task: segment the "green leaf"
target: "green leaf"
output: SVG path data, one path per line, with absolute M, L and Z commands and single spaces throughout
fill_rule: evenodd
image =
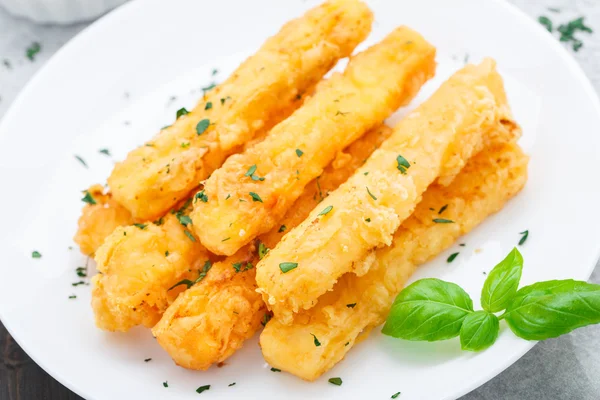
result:
M 552 32 L 553 26 L 553 25 L 551 21 L 548 17 L 544 16 L 540 16 L 538 19 L 538 22 L 544 26 L 550 32 Z
M 397 168 L 402 174 L 406 174 L 407 169 L 410 168 L 410 164 L 402 155 L 398 155 L 396 160 L 397 162 Z
M 425 278 L 417 281 L 405 288 L 396 298 L 386 322 L 382 330 L 384 334 L 398 338 L 417 341 L 433 341 L 449 339 L 459 335 L 462 323 L 465 317 L 473 311 L 473 303 L 468 294 L 456 284 L 433 278 Z
M 260 242 L 259 243 L 258 250 L 259 260 L 262 260 L 270 250 L 264 243 Z
M 83 192 L 86 194 L 84 196 L 81 200 L 84 202 L 90 204 L 88 205 L 93 205 L 97 204 L 97 203 L 93 197 L 88 191 Z
M 201 122 L 200 120 L 196 126 L 196 129 L 197 135 L 200 135 L 206 131 L 210 124 L 210 120 L 208 119 L 202 119 Z
M 253 192 L 249 192 L 250 197 L 251 197 L 254 202 L 263 202 L 261 198 L 257 193 Z
M 446 224 L 450 223 L 454 223 L 454 221 L 452 220 L 440 218 L 436 218 L 432 220 L 434 221 L 432 222 L 437 223 L 442 223 Z
M 280 263 L 279 266 L 280 270 L 284 273 L 286 273 L 298 267 L 298 263 L 292 262 L 282 262 L 284 263 Z
M 338 386 L 341 386 L 342 384 L 343 383 L 341 378 L 339 377 L 333 377 L 328 380 L 328 382 Z
M 318 216 L 320 216 L 328 214 L 333 208 L 333 206 L 328 206 L 319 213 Z
M 464 320 L 460 332 L 460 337 L 461 347 L 463 350 L 474 351 L 481 351 L 491 346 L 497 339 L 499 331 L 499 319 L 493 314 L 480 310 L 467 315 Z
M 481 304 L 483 309 L 489 312 L 497 312 L 505 309 L 516 294 L 521 276 L 523 265 L 523 258 L 520 252 L 515 247 L 504 259 L 491 270 L 484 284 L 481 295 Z
M 506 319 L 509 326 L 516 335 L 527 340 L 543 340 L 560 336 L 580 327 L 600 323 L 600 285 L 568 279 L 540 282 L 521 288 L 511 302 L 502 318 Z
M 182 116 L 186 115 L 190 112 L 184 107 L 179 109 L 176 112 L 176 119 L 178 119 Z
M 32 258 L 41 258 L 42 256 L 40 252 L 36 251 L 32 251 Z
M 305 153 L 302 150 L 298 149 L 295 150 L 297 156 L 300 157 Z

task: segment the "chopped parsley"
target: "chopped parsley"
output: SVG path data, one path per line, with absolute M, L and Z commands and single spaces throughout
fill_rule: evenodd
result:
M 166 251 L 165 252 L 165 257 L 168 257 L 170 253 L 168 250 Z
M 259 259 L 261 260 L 266 256 L 270 249 L 264 244 L 265 243 L 260 242 L 258 247 L 258 251 Z
M 214 69 L 213 68 L 212 73 L 213 76 L 217 74 L 218 73 L 218 69 Z
M 148 362 L 152 360 L 152 358 L 148 358 L 143 360 L 145 361 L 143 362 Z
M 355 307 L 357 303 L 350 303 L 352 304 L 347 304 L 346 307 L 349 308 L 353 308 Z
M 366 218 L 365 221 L 367 222 L 371 222 L 371 218 Z
M 243 272 L 247 271 L 255 267 L 253 265 L 251 262 L 247 262 L 245 266 L 243 262 L 237 262 L 239 263 L 234 263 L 232 264 L 234 269 L 237 272 L 235 273 Z
M 178 119 L 182 116 L 189 114 L 189 112 L 184 106 L 176 111 L 176 119 Z
M 300 157 L 305 153 L 302 150 L 298 149 L 295 150 L 297 156 Z
M 160 226 L 164 223 L 164 217 L 160 217 L 159 219 L 153 222 L 155 225 Z
M 281 372 L 281 370 L 277 368 L 271 367 L 270 371 L 271 370 L 273 372 Z
M 446 205 L 442 206 L 438 212 L 438 215 L 441 214 L 447 209 L 448 205 L 447 203 Z
M 210 102 L 207 102 L 205 106 L 205 110 L 208 110 L 212 108 L 213 106 L 212 102 L 208 101 Z
M 321 344 L 317 337 L 312 332 L 311 334 L 313 337 L 313 341 L 315 346 L 317 347 L 321 346 Z
M 394 394 L 390 397 L 393 399 L 396 399 L 401 393 L 402 392 L 398 392 Z
M 227 241 L 231 239 L 231 237 L 228 237 L 221 240 L 223 242 Z
M 231 196 L 229 193 L 225 199 L 226 200 L 228 200 Z
M 328 206 L 319 213 L 318 216 L 320 216 L 328 214 L 333 208 L 333 206 Z
M 235 385 L 237 383 L 235 382 L 232 383 L 228 385 L 230 387 Z
M 263 201 L 259 195 L 257 193 L 253 192 L 249 192 L 250 197 L 251 197 L 254 202 L 259 202 L 263 203 Z
M 339 377 L 329 378 L 328 382 L 338 386 L 341 386 L 342 384 L 342 379 Z
M 286 273 L 298 267 L 298 263 L 292 262 L 282 262 L 284 263 L 280 263 L 279 266 L 280 270 L 284 273 Z
M 75 158 L 86 168 L 88 168 L 88 166 L 84 159 L 81 157 L 77 155 L 74 155 Z
M 94 205 L 98 203 L 96 201 L 93 197 L 88 191 L 83 192 L 85 193 L 84 197 L 81 200 L 86 203 L 90 205 Z
M 87 277 L 87 268 L 85 267 L 77 267 L 76 269 L 76 273 L 78 277 L 83 277 L 81 278 Z
M 526 241 L 528 237 L 529 233 L 529 231 L 527 230 L 524 231 L 519 233 L 519 234 L 523 235 L 519 241 L 518 243 L 519 245 L 523 245 Z
M 227 101 L 226 100 L 230 99 L 229 100 L 232 98 L 230 96 L 226 96 L 228 97 L 222 98 L 220 99 L 221 105 L 225 105 L 223 104 Z
M 256 181 L 264 181 L 265 179 L 264 177 L 260 177 L 254 174 L 256 172 L 257 168 L 256 164 L 255 164 L 253 165 L 252 165 L 244 175 L 244 176 L 249 177 L 253 180 Z
M 189 231 L 184 229 L 184 233 L 192 242 L 196 242 L 196 240 L 194 236 Z
M 164 381 L 163 384 L 163 385 L 166 389 L 168 386 L 168 381 Z
M 196 193 L 195 197 L 196 201 L 198 199 L 205 203 L 208 202 L 208 197 L 205 193 L 205 190 L 199 191 L 201 192 Z
M 132 224 L 142 230 L 146 229 L 147 225 L 148 224 L 137 223 Z
M 216 83 L 212 82 L 214 83 L 212 83 L 205 87 L 201 88 L 202 91 L 205 92 L 209 91 L 216 87 Z
M 186 279 L 180 281 L 168 289 L 168 291 L 169 291 L 176 287 L 180 285 L 186 285 L 188 290 L 191 287 L 195 284 L 203 280 L 212 266 L 212 262 L 209 260 L 207 260 L 204 265 L 202 269 L 199 273 L 199 276 L 193 281 Z
M 26 50 L 26 56 L 30 61 L 34 61 L 35 60 L 35 56 L 41 51 L 41 46 L 39 42 L 33 42 Z
M 99 153 L 103 154 L 107 156 L 111 156 L 111 154 L 109 150 L 110 149 L 103 148 L 105 149 L 101 149 L 100 148 Z
M 181 225 L 186 226 L 187 228 L 187 226 L 192 224 L 192 219 L 187 215 L 183 215 L 178 213 L 176 216 Z
M 454 223 L 454 221 L 448 219 L 436 218 L 432 220 L 434 221 L 432 222 L 437 223 Z
M 263 320 L 261 322 L 262 326 L 266 326 L 266 324 L 270 321 L 272 317 L 271 314 L 266 313 L 263 317 Z
M 188 148 L 190 146 L 190 142 L 182 142 L 181 144 L 181 148 Z
M 73 285 L 71 286 L 75 287 L 80 285 L 84 285 L 86 283 L 83 281 L 79 281 L 71 284 Z
M 578 32 L 592 33 L 594 31 L 584 23 L 584 17 L 581 17 L 568 22 L 568 23 L 559 25 L 556 31 L 558 31 L 560 35 L 559 40 L 562 42 L 571 43 L 573 50 L 577 52 L 583 45 L 583 42 L 574 36 Z M 549 32 L 553 32 L 553 25 L 550 19 L 545 16 L 540 16 L 537 21 L 544 26 Z
M 551 21 L 548 17 L 545 16 L 541 16 L 538 18 L 538 22 L 544 26 L 549 32 L 552 32 L 553 28 L 553 25 Z
M 397 162 L 397 168 L 402 174 L 406 174 L 407 169 L 410 168 L 411 165 L 410 164 L 402 155 L 398 155 L 396 160 Z
M 77 296 L 75 295 L 71 295 L 67 298 L 72 299 L 76 299 Z
M 205 386 L 201 386 L 196 389 L 197 394 L 198 393 L 201 393 L 210 389 L 211 385 L 203 385 Z
M 457 252 L 452 254 L 447 258 L 447 262 L 450 263 L 459 255 L 459 252 Z
M 376 198 L 370 191 L 368 187 L 366 187 L 366 189 L 369 195 L 373 200 L 377 200 L 377 196 Z
M 200 135 L 204 133 L 208 128 L 210 124 L 210 120 L 208 119 L 201 119 L 196 126 L 196 131 L 197 135 Z
M 286 225 L 281 225 L 278 231 L 278 232 L 282 232 L 286 231 L 287 228 Z

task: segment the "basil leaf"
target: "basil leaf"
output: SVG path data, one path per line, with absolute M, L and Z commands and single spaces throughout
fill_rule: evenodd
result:
M 515 247 L 500 263 L 496 265 L 488 275 L 483 287 L 481 295 L 481 304 L 483 309 L 489 312 L 496 312 L 504 310 L 515 295 L 517 291 L 522 272 L 523 264 L 523 258 L 520 252 Z
M 521 288 L 511 302 L 503 316 L 511 329 L 517 336 L 527 340 L 543 340 L 560 336 L 578 328 L 592 324 L 600 323 L 600 285 L 568 279 L 540 282 Z
M 460 337 L 461 347 L 463 350 L 474 351 L 481 351 L 491 346 L 497 339 L 499 332 L 499 319 L 493 314 L 480 310 L 467 315 L 464 320 L 460 332 Z
M 473 311 L 473 303 L 468 294 L 456 284 L 433 278 L 427 278 L 415 282 L 404 289 L 395 300 L 382 332 L 387 335 L 408 340 L 414 340 L 435 341 L 448 339 L 459 335 L 462 323 L 465 317 Z

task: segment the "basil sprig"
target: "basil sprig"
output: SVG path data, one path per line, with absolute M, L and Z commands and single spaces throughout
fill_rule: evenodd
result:
M 471 351 L 481 351 L 493 345 L 499 334 L 500 320 L 504 319 L 516 335 L 527 340 L 544 340 L 562 335 L 584 326 L 600 323 L 600 285 L 574 280 L 557 280 L 540 282 L 518 289 L 523 266 L 523 257 L 515 247 L 488 275 L 481 293 L 482 310 L 474 311 L 472 301 L 468 294 L 456 284 L 432 278 L 421 279 L 406 287 L 396 298 L 382 332 L 393 337 L 416 341 L 438 341 L 460 336 L 461 349 Z M 504 311 L 499 317 L 495 314 Z

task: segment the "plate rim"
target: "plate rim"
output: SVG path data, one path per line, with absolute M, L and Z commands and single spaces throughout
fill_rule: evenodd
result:
M 64 44 L 35 72 L 18 93 L 0 120 L 0 138 L 2 138 L 3 126 L 21 106 L 21 104 L 54 63 L 73 47 L 91 38 L 99 31 L 103 31 L 121 15 L 144 6 L 143 0 L 132 0 L 108 12 L 84 28 Z M 600 95 L 594 87 L 591 81 L 575 58 L 554 37 L 522 10 L 515 5 L 505 0 L 485 0 L 504 9 L 523 25 L 529 27 L 532 35 L 536 35 L 538 39 L 544 41 L 566 64 L 573 78 L 577 79 L 594 109 L 596 115 L 600 117 Z M 0 307 L 0 320 L 12 338 L 31 359 L 49 375 L 70 390 L 83 398 L 93 399 L 97 396 L 92 393 L 88 393 L 75 382 L 57 371 L 51 371 L 47 365 L 36 355 L 29 352 L 27 346 L 16 337 L 10 323 L 2 315 L 2 307 Z M 451 400 L 460 398 L 488 382 L 510 367 L 534 347 L 539 342 L 527 342 L 525 346 L 503 362 L 490 369 L 489 373 L 446 396 L 442 400 Z M 588 281 L 600 258 L 600 240 L 593 255 L 591 249 L 589 265 L 583 274 Z M 368 3 L 369 0 L 362 0 Z M 236 0 L 226 0 L 232 2 Z

